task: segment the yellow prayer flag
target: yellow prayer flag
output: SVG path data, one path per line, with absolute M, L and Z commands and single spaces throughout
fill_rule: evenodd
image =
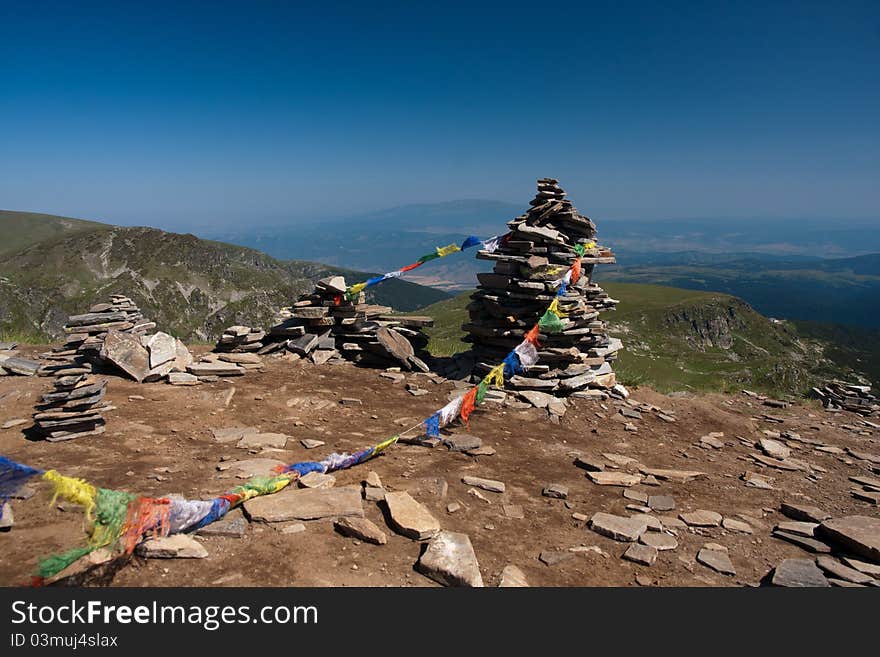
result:
M 496 366 L 484 377 L 483 381 L 488 385 L 494 385 L 503 388 L 504 386 L 504 363 Z
M 443 257 L 461 250 L 459 246 L 455 244 L 450 244 L 443 247 L 436 247 L 436 252 L 438 256 Z

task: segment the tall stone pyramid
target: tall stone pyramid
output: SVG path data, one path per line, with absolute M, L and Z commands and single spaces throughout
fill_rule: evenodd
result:
M 576 393 L 589 397 L 588 389 L 612 388 L 616 382 L 612 364 L 622 344 L 619 339 L 609 337 L 599 314 L 617 305 L 592 279 L 595 265 L 616 262 L 611 251 L 596 244 L 596 227 L 592 221 L 579 213 L 555 179 L 543 178 L 537 181 L 537 193 L 526 213 L 508 222 L 510 231 L 495 252 L 479 251 L 476 258 L 494 261 L 494 272 L 477 274 L 479 285 L 468 306 L 469 322 L 463 325 L 476 360 L 475 374 L 482 376 L 522 341 L 525 333 L 536 324 L 557 293 L 554 284 L 576 260 L 575 244 L 586 246 L 581 278 L 560 298 L 560 308 L 567 314 L 562 332 L 554 334 L 540 334 L 539 362 L 509 380 L 508 387 L 515 390 L 536 390 L 560 396 Z

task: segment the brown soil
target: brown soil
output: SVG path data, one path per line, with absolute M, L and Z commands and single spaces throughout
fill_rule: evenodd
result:
M 793 430 L 835 446 L 877 453 L 877 438 L 840 427 L 858 421 L 852 414 L 830 415 L 808 401 L 779 411 L 744 395 L 665 396 L 648 389 L 637 389 L 632 398 L 674 411 L 677 421 L 668 424 L 649 411 L 636 421 L 638 433 L 627 432 L 614 404 L 575 400 L 558 426 L 550 423 L 544 410 L 515 411 L 488 402 L 472 416 L 469 430 L 498 451 L 494 456 L 472 457 L 438 448 L 399 444 L 378 459 L 335 475 L 338 486 L 357 484 L 373 469 L 389 490 L 409 489 L 448 529 L 469 534 L 487 585 L 495 585 L 505 564 L 520 566 L 533 586 L 629 586 L 639 574 L 659 586 L 756 585 L 782 558 L 809 556 L 798 547 L 769 537 L 783 499 L 817 505 L 833 515 L 878 515 L 878 508 L 851 498 L 849 476 L 872 472 L 866 462 L 816 451 L 798 442 L 792 456 L 827 470 L 815 484 L 802 473 L 760 468 L 747 457 L 757 450 L 742 445 L 736 436 L 756 440 L 762 428 Z M 354 450 L 376 443 L 445 405 L 452 383 L 436 384 L 419 375 L 407 375 L 431 393 L 417 398 L 373 371 L 344 364 L 317 366 L 268 358 L 265 371 L 192 388 L 134 382 L 111 376 L 107 397 L 118 409 L 109 413 L 105 435 L 58 443 L 27 440 L 21 426 L 0 432 L 0 453 L 22 462 L 84 478 L 97 485 L 156 496 L 177 493 L 193 498 L 211 497 L 241 482 L 217 467 L 223 457 L 251 458 L 245 450 L 213 442 L 211 428 L 250 426 L 291 436 L 286 449 L 265 455 L 287 462 L 319 459 L 330 451 Z M 387 546 L 363 544 L 337 534 L 329 521 L 314 521 L 300 534 L 284 534 L 270 525 L 250 524 L 245 538 L 199 538 L 211 555 L 203 560 L 135 558 L 112 579 L 117 586 L 435 586 L 413 569 L 422 545 L 388 530 Z M 620 559 L 628 545 L 595 534 L 571 516 L 602 511 L 629 516 L 622 488 L 593 485 L 572 462 L 576 454 L 598 455 L 604 451 L 631 456 L 648 466 L 706 471 L 706 480 L 635 487 L 650 494 L 673 494 L 677 509 L 660 516 L 702 509 L 755 518 L 753 536 L 720 530 L 679 531 L 677 550 L 662 553 L 651 568 Z M 41 557 L 82 544 L 83 516 L 75 505 L 51 505 L 47 487 L 36 482 L 37 494 L 27 501 L 14 500 L 15 527 L 0 536 L 0 585 L 26 583 Z M 38 396 L 51 388 L 50 378 L 0 377 L 0 422 L 30 416 Z M 727 578 L 695 562 L 696 551 L 710 540 L 727 546 L 738 575 Z M 490 504 L 470 495 L 460 478 L 467 474 L 501 480 L 508 486 L 504 494 L 483 492 Z M 578 546 L 598 546 L 607 556 L 587 551 L 551 567 L 537 559 L 543 550 L 565 550 Z M 775 490 L 749 489 L 739 477 L 748 469 L 773 478 Z M 695 445 L 701 435 L 724 431 L 725 448 L 711 451 Z M 543 486 L 556 482 L 569 487 L 568 501 L 541 497 Z M 365 501 L 366 517 L 386 527 L 380 506 Z M 522 505 L 525 519 L 506 518 L 502 504 Z M 298 441 L 303 438 L 326 440 L 326 447 L 306 451 Z M 448 496 L 439 498 L 430 482 L 439 477 L 448 482 Z M 782 425 L 754 420 L 765 411 L 786 419 Z M 340 397 L 359 397 L 363 405 L 341 405 Z M 446 505 L 455 500 L 463 505 L 459 511 L 447 514 Z M 236 393 L 227 408 L 221 400 L 232 386 Z

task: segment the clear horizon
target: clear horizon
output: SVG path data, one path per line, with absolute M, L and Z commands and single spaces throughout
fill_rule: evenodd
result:
M 298 6 L 174 3 L 135 7 L 96 3 L 73 8 L 61 2 L 5 3 L 2 9 L 0 90 L 0 207 L 182 231 L 365 214 L 403 205 L 479 198 L 526 206 L 539 176 L 557 176 L 583 213 L 601 219 L 723 218 L 814 219 L 833 217 L 863 223 L 880 219 L 880 84 L 880 9 L 875 2 L 745 4 L 711 8 L 692 5 L 558 5 L 541 10 L 532 5 L 466 6 L 459 8 Z

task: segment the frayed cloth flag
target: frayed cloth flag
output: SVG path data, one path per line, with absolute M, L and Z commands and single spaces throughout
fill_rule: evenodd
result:
M 440 421 L 440 413 L 436 412 L 424 421 L 425 434 L 430 437 L 439 437 Z
M 496 236 L 482 242 L 482 249 L 489 253 L 493 253 L 502 245 L 503 236 Z
M 464 241 L 460 247 L 462 251 L 472 247 L 477 246 L 484 242 L 479 238 L 474 236 L 468 236 Z
M 576 284 L 580 278 L 581 272 L 582 263 L 580 258 L 577 258 L 569 271 L 569 276 L 571 284 Z
M 169 533 L 171 534 L 183 532 L 195 525 L 211 512 L 213 505 L 213 501 L 172 499 L 169 517 Z
M 460 252 L 461 248 L 455 244 L 450 244 L 443 247 L 436 247 L 436 252 L 439 257 L 444 257 L 453 253 Z
M 540 328 L 537 324 L 525 334 L 524 339 L 525 341 L 529 342 L 537 347 L 539 339 L 540 332 Z
M 535 364 L 536 364 L 539 358 L 537 350 L 534 344 L 529 341 L 524 341 L 513 350 L 518 356 L 520 362 L 523 367 L 530 367 Z
M 558 333 L 564 330 L 565 325 L 558 315 L 548 309 L 540 319 L 538 325 L 541 330 L 551 334 Z
M 280 468 L 281 472 L 296 472 L 300 477 L 311 472 L 316 472 L 325 473 L 325 466 L 318 462 L 301 462 L 299 463 L 295 463 L 288 466 L 284 466 Z
M 133 552 L 137 544 L 148 534 L 154 537 L 168 536 L 170 526 L 169 522 L 171 507 L 170 500 L 162 498 L 139 497 L 128 506 L 128 514 L 122 532 L 122 545 L 125 552 L 129 554 Z
M 0 518 L 2 518 L 3 508 L 6 502 L 17 493 L 24 484 L 33 477 L 38 475 L 42 475 L 43 471 L 11 460 L 4 456 L 0 456 Z
M 211 502 L 211 506 L 208 513 L 197 522 L 189 527 L 189 531 L 194 531 L 214 522 L 227 514 L 231 507 L 231 502 L 227 499 L 221 497 L 215 499 Z
M 465 423 L 468 423 L 469 416 L 473 411 L 475 407 L 478 388 L 474 387 L 469 390 L 466 394 L 462 396 L 462 400 L 460 416 Z
M 444 427 L 446 426 L 459 416 L 462 402 L 462 396 L 458 396 L 447 404 L 436 413 L 439 419 L 439 426 Z
M 479 383 L 477 387 L 477 391 L 475 399 L 476 404 L 478 405 L 482 404 L 488 391 L 489 387 L 485 379 Z
M 519 360 L 518 354 L 514 351 L 511 351 L 505 358 L 503 362 L 504 368 L 504 375 L 509 378 L 522 372 L 522 366 Z
M 80 505 L 84 507 L 87 518 L 91 519 L 96 503 L 97 489 L 85 480 L 62 475 L 55 470 L 49 470 L 43 474 L 43 479 L 51 483 L 53 487 L 53 497 L 50 504 L 54 504 L 59 497 L 71 503 Z
M 493 368 L 482 380 L 488 385 L 493 385 L 502 388 L 504 387 L 504 363 L 501 363 Z

